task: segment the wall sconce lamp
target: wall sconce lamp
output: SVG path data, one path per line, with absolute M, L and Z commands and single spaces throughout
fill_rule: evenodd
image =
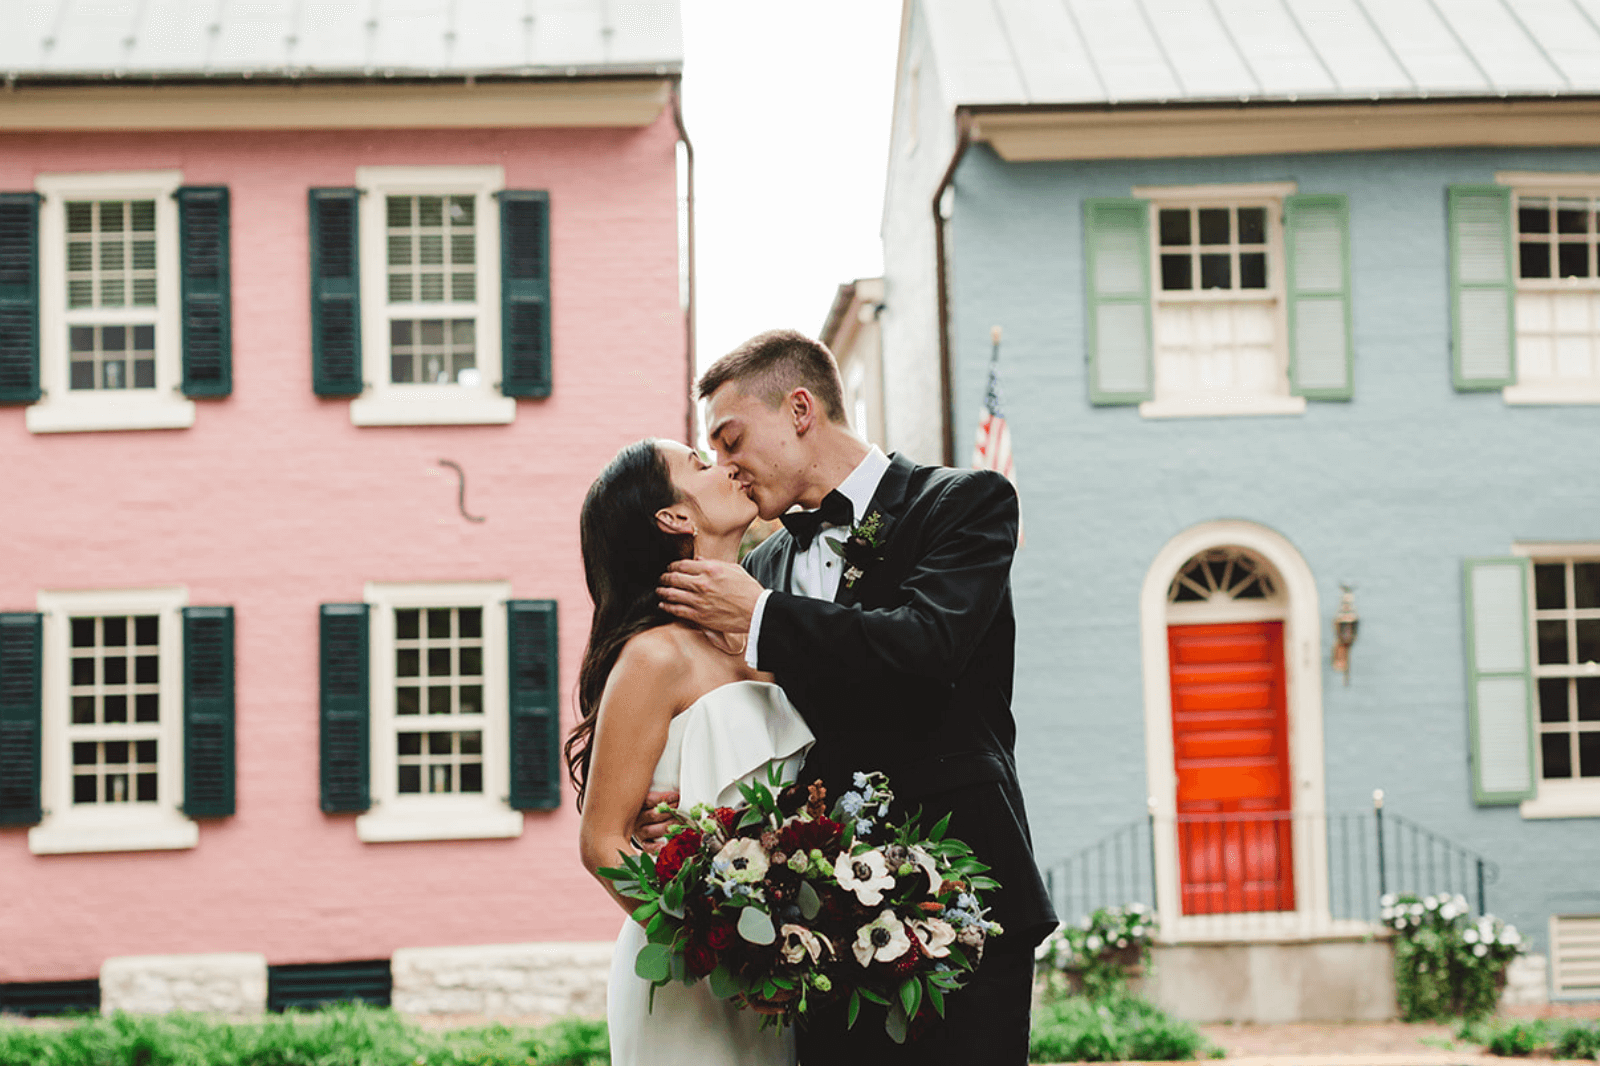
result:
M 1332 655 L 1333 668 L 1344 675 L 1344 685 L 1349 686 L 1349 654 L 1357 636 L 1360 620 L 1353 601 L 1353 585 L 1341 581 L 1340 585 L 1342 593 L 1339 608 L 1333 619 L 1335 643 Z

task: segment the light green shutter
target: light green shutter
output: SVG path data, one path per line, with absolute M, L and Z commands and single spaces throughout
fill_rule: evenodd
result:
M 1457 391 L 1497 390 L 1515 382 L 1515 322 L 1511 222 L 1511 190 L 1501 186 L 1452 186 L 1448 193 L 1450 243 L 1453 379 Z
M 1315 400 L 1351 400 L 1353 393 L 1353 360 L 1350 293 L 1348 203 L 1343 195 L 1290 196 L 1285 202 L 1286 255 L 1291 386 L 1294 394 Z
M 1525 558 L 1468 559 L 1464 564 L 1470 737 L 1474 798 L 1481 805 L 1508 805 L 1530 798 L 1536 793 L 1533 757 L 1532 686 L 1529 652 L 1528 596 L 1529 564 Z
M 1135 404 L 1152 398 L 1153 371 L 1148 201 L 1138 199 L 1092 199 L 1085 202 L 1085 247 L 1086 251 L 1088 370 L 1091 402 L 1097 405 Z

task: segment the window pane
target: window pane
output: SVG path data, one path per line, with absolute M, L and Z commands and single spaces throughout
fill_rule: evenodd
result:
M 452 751 L 452 741 L 454 734 L 447 732 L 432 732 L 428 734 L 427 750 L 430 755 L 449 755 Z
M 95 647 L 95 618 L 72 618 L 70 622 L 71 634 L 71 643 L 73 647 Z
M 459 675 L 466 677 L 473 677 L 482 675 L 482 649 L 475 647 L 462 647 L 459 651 Z
M 155 366 L 153 360 L 144 359 L 133 361 L 133 388 L 153 388 L 155 384 Z
M 480 732 L 473 731 L 460 733 L 460 752 L 464 755 L 480 755 L 482 751 L 482 736 Z
M 135 682 L 143 684 L 156 683 L 158 679 L 158 666 L 159 660 L 155 655 L 137 657 L 135 661 Z
M 396 712 L 401 715 L 416 715 L 420 713 L 419 688 L 404 685 L 396 690 L 397 703 Z
M 132 228 L 133 232 L 153 232 L 155 228 L 155 202 L 150 200 L 133 201 L 130 205 Z
M 402 732 L 397 735 L 397 753 L 402 756 L 410 756 L 421 755 L 421 734 L 416 732 Z
M 159 697 L 154 693 L 142 693 L 135 696 L 135 714 L 137 722 L 155 722 L 159 720 Z
M 1575 594 L 1575 606 L 1581 609 L 1588 608 L 1600 608 L 1600 563 L 1592 562 L 1573 563 Z
M 471 233 L 456 232 L 451 235 L 451 262 L 456 265 L 472 265 L 475 261 L 475 236 Z
M 93 696 L 74 696 L 71 703 L 72 709 L 72 724 L 93 724 L 95 720 L 95 700 Z
M 95 658 L 74 658 L 71 663 L 72 685 L 93 685 L 95 678 Z
M 120 656 L 105 658 L 102 662 L 103 683 L 110 685 L 116 685 L 125 684 L 127 680 L 127 659 Z
M 1600 663 L 1600 620 L 1593 619 L 1581 620 L 1576 621 L 1576 663 Z
M 1238 209 L 1239 243 L 1243 245 L 1256 244 L 1264 244 L 1266 240 L 1266 209 L 1259 207 Z
M 442 265 L 444 261 L 444 247 L 442 235 L 434 234 L 424 234 L 419 237 L 419 263 L 425 265 Z
M 411 274 L 398 272 L 389 274 L 388 285 L 388 300 L 392 303 L 410 302 L 414 299 L 413 278 Z
M 481 793 L 483 789 L 481 763 L 465 763 L 460 768 L 460 792 L 465 793 Z
M 429 648 L 428 653 L 428 677 L 447 677 L 451 675 L 451 652 L 449 648 Z
M 1564 664 L 1569 662 L 1567 645 L 1566 622 L 1559 620 L 1541 620 L 1536 623 L 1538 650 L 1538 661 L 1542 664 Z
M 140 646 L 154 645 L 159 642 L 159 616 L 139 616 L 134 618 L 135 630 L 135 643 Z
M 1521 233 L 1528 234 L 1547 234 L 1551 232 L 1550 219 L 1550 205 L 1547 199 L 1537 198 L 1535 199 L 1520 199 L 1518 209 L 1518 226 Z
M 1577 704 L 1577 717 L 1579 721 L 1600 721 L 1600 678 L 1578 678 L 1576 682 Z
M 451 635 L 452 609 L 445 609 L 430 609 L 427 613 L 428 635 L 430 639 L 448 639 Z
M 475 685 L 462 685 L 459 690 L 459 714 L 479 714 L 483 712 L 482 695 L 482 687 Z
M 89 202 L 68 202 L 66 205 L 67 233 L 86 233 L 91 231 L 93 227 L 92 214 L 93 205 Z
M 451 702 L 451 687 L 447 686 L 431 686 L 428 690 L 428 714 L 433 715 L 447 715 L 452 713 Z
M 444 274 L 435 272 L 419 274 L 418 281 L 418 301 L 423 302 L 442 302 L 444 298 Z
M 410 383 L 414 380 L 413 375 L 413 358 L 408 354 L 396 354 L 391 356 L 391 383 Z
M 388 263 L 392 266 L 403 266 L 410 265 L 412 261 L 412 242 L 409 236 L 392 234 L 388 237 Z
M 123 202 L 101 202 L 99 214 L 100 230 L 107 233 L 121 232 L 123 228 L 124 208 Z
M 397 637 L 404 640 L 417 639 L 419 635 L 419 621 L 420 611 L 416 609 L 400 609 L 395 612 Z
M 1586 243 L 1564 243 L 1559 246 L 1558 261 L 1560 277 L 1588 277 L 1590 273 L 1589 266 L 1589 258 L 1590 246 Z
M 1536 564 L 1534 568 L 1536 600 L 1536 608 L 1542 610 L 1558 609 L 1566 607 L 1565 580 L 1565 563 L 1554 563 L 1552 564 Z
M 461 608 L 458 612 L 459 637 L 475 639 L 482 637 L 482 608 Z
M 397 677 L 417 677 L 420 671 L 419 652 L 415 649 L 398 649 L 397 654 L 396 667 Z
M 437 227 L 443 223 L 442 212 L 443 198 L 438 196 L 423 196 L 417 198 L 418 208 L 418 225 L 425 227 Z
M 128 632 L 127 617 L 107 617 L 102 620 L 102 637 L 101 644 L 106 647 L 125 647 L 127 643 Z
M 1561 234 L 1585 234 L 1587 230 L 1588 205 L 1586 200 L 1562 199 L 1557 204 L 1557 232 Z
M 400 765 L 398 769 L 398 792 L 403 793 L 420 793 L 421 768 L 417 765 Z
M 1577 742 L 1579 754 L 1579 777 L 1600 777 L 1600 732 L 1590 731 L 1577 734 Z
M 1187 291 L 1193 289 L 1192 266 L 1192 257 L 1186 254 L 1164 254 L 1160 257 L 1162 288 L 1167 291 Z
M 104 699 L 103 719 L 104 723 L 127 723 L 127 697 L 123 695 L 107 695 Z
M 1204 208 L 1198 209 L 1200 244 L 1205 245 L 1229 244 L 1231 237 L 1231 227 L 1230 210 L 1226 208 Z
M 1539 712 L 1541 722 L 1565 722 L 1569 720 L 1568 696 L 1569 692 L 1569 680 L 1565 678 L 1545 678 L 1538 681 Z
M 467 271 L 456 271 L 451 274 L 451 301 L 472 303 L 476 298 L 476 281 L 475 274 Z
M 417 322 L 417 331 L 420 345 L 427 347 L 434 347 L 441 346 L 444 342 L 444 321 L 440 319 L 430 319 Z
M 1214 289 L 1232 289 L 1231 268 L 1231 257 L 1226 254 L 1202 254 L 1200 260 L 1201 288 L 1205 290 Z
M 1526 279 L 1546 279 L 1551 277 L 1550 249 L 1548 244 L 1523 242 L 1519 246 L 1519 277 Z
M 475 199 L 470 196 L 455 196 L 450 198 L 450 216 L 452 224 L 456 226 L 464 227 L 473 225 L 475 216 Z
M 136 799 L 140 802 L 155 802 L 157 798 L 157 775 L 153 773 L 141 773 L 136 776 Z
M 1191 243 L 1190 211 L 1186 209 L 1164 209 L 1158 212 L 1160 244 L 1167 246 L 1183 246 Z
M 73 779 L 74 790 L 73 803 L 95 803 L 97 796 L 97 780 L 95 776 L 89 775 L 75 775 Z
M 388 196 L 386 200 L 386 210 L 387 226 L 392 227 L 407 227 L 411 224 L 412 212 L 412 197 Z
M 1247 253 L 1240 254 L 1240 289 L 1267 289 L 1266 253 Z
M 1570 742 L 1570 734 L 1564 732 L 1546 733 L 1540 736 L 1541 749 L 1543 764 L 1542 776 L 1547 779 L 1571 778 L 1572 774 Z

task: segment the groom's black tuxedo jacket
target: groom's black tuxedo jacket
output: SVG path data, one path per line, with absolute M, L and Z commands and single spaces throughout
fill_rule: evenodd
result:
M 951 811 L 950 834 L 970 844 L 1003 887 L 991 896 L 992 915 L 1019 938 L 1043 935 L 1056 919 L 1033 858 L 1030 835 L 1014 762 L 1015 725 L 1011 712 L 1015 631 L 1009 576 L 1018 533 L 1018 503 L 1012 484 L 994 472 L 919 466 L 894 454 L 870 505 L 883 516 L 882 557 L 831 602 L 788 593 L 796 544 L 788 532 L 780 529 L 746 557 L 744 565 L 771 593 L 759 631 L 758 665 L 773 674 L 818 737 L 806 761 L 802 782 L 822 778 L 832 800 L 849 788 L 853 771 L 885 771 L 896 796 L 897 818 L 920 805 L 925 829 Z

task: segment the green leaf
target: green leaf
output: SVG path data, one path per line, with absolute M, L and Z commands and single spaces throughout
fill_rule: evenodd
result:
M 898 999 L 900 1004 L 903 1008 L 908 1019 L 915 1017 L 920 1006 L 922 995 L 922 989 L 920 981 L 913 976 L 900 986 Z
M 684 915 L 684 887 L 679 881 L 675 880 L 666 885 L 663 891 L 661 899 L 661 910 L 672 917 L 682 919 Z
M 667 981 L 671 974 L 671 964 L 672 956 L 670 950 L 665 944 L 649 943 L 640 949 L 635 962 L 635 972 L 640 978 L 654 983 Z
M 768 915 L 755 907 L 746 907 L 741 911 L 737 927 L 739 933 L 743 939 L 755 944 L 766 945 L 773 943 L 777 936 L 771 920 Z
M 649 921 L 646 925 L 646 932 L 647 940 L 654 942 L 671 943 L 674 937 L 675 930 L 670 926 L 667 916 L 658 911 Z
M 633 920 L 642 924 L 647 922 L 658 912 L 659 906 L 658 902 L 653 900 L 643 904 L 634 911 L 631 916 Z
M 810 881 L 802 881 L 799 888 L 797 902 L 803 917 L 808 921 L 815 919 L 821 909 L 822 901 Z
M 852 989 L 847 1006 L 847 1028 L 853 1028 L 859 1014 L 861 1003 L 861 997 L 858 989 Z
M 740 982 L 734 974 L 725 967 L 719 964 L 709 975 L 709 987 L 714 997 L 725 1000 L 739 994 L 741 990 Z
M 979 876 L 971 878 L 970 883 L 971 888 L 982 891 L 996 889 L 1000 887 L 999 882 L 991 878 Z
M 862 997 L 873 1003 L 884 1006 L 889 1006 L 889 1001 L 871 989 L 866 987 L 861 987 L 859 990 Z
M 958 946 L 951 944 L 948 948 L 950 959 L 961 967 L 969 970 L 973 968 L 965 953 Z
M 933 828 L 929 834 L 929 839 L 934 842 L 939 842 L 943 840 L 948 828 L 953 812 L 946 814 Z
M 944 993 L 937 987 L 930 983 L 926 993 L 928 999 L 932 1004 L 935 1010 L 940 1017 L 944 1017 L 945 1012 L 944 1003 Z
M 742 829 L 761 824 L 764 819 L 762 812 L 758 809 L 751 807 L 743 815 L 737 824 L 737 829 Z
M 890 1008 L 885 1021 L 885 1029 L 889 1037 L 897 1044 L 904 1044 L 909 1023 L 909 1019 L 904 1009 L 900 1003 L 896 1001 Z
M 824 538 L 824 541 L 833 552 L 842 558 L 847 554 L 842 542 L 829 538 Z

